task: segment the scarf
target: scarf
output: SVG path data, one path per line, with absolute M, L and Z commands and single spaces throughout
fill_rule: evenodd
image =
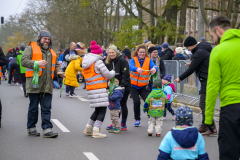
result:
M 160 68 L 160 64 L 159 57 L 158 55 L 157 57 L 153 58 L 152 59 L 155 65 L 159 67 L 157 68 Z M 158 76 L 156 77 L 160 78 L 160 73 L 161 75 L 160 71 L 160 69 L 158 72 Z
M 139 63 L 143 65 L 143 64 L 145 60 L 145 56 L 144 59 L 139 59 L 139 58 L 138 54 L 137 56 Z
M 32 88 L 39 88 L 38 82 L 39 78 L 39 68 L 40 68 L 37 60 L 36 62 L 35 60 L 34 64 L 33 73 L 33 77 L 32 81 L 30 85 Z

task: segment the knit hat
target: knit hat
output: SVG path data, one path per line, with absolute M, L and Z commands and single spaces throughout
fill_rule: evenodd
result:
M 95 41 L 91 41 L 91 47 L 90 45 L 91 53 L 96 54 L 102 54 L 103 52 L 100 46 L 96 44 L 98 43 Z
M 206 41 L 205 37 L 202 37 L 198 40 L 203 42 Z
M 44 30 L 40 31 L 40 33 L 38 35 L 38 37 L 37 44 L 40 45 L 40 39 L 43 37 L 47 37 L 51 38 L 51 35 L 49 31 Z M 52 48 L 52 41 L 50 40 L 49 48 Z
M 20 50 L 23 51 L 25 50 L 25 46 L 22 42 L 20 45 Z
M 157 48 L 155 47 L 150 47 L 148 50 L 149 55 L 150 54 L 155 50 L 157 50 Z
M 14 50 L 11 48 L 9 48 L 8 52 L 12 52 Z
M 88 47 L 87 52 L 90 53 L 91 51 L 90 47 L 89 49 Z
M 190 36 L 189 36 L 185 39 L 184 46 L 187 47 L 192 46 L 196 44 L 197 44 L 197 42 L 195 38 Z
M 153 83 L 153 88 L 160 88 L 161 90 L 162 86 L 162 80 L 160 79 L 155 79 Z
M 169 44 L 167 43 L 163 43 L 161 47 L 164 48 L 168 48 L 169 46 Z
M 180 53 L 181 54 L 183 50 L 182 47 L 177 47 L 175 50 L 178 55 Z
M 182 125 L 180 126 L 185 125 L 192 126 L 193 124 L 193 113 L 192 109 L 184 105 L 176 109 L 175 114 L 175 121 L 176 125 Z
M 16 52 L 19 52 L 20 51 L 19 47 L 16 47 Z
M 168 81 L 171 82 L 171 76 L 167 74 L 166 74 L 164 78 L 163 79 Z
M 107 50 L 109 53 L 109 49 L 111 49 L 115 51 L 117 55 L 117 57 L 120 53 L 118 50 L 116 46 L 110 46 L 110 48 L 109 46 Z

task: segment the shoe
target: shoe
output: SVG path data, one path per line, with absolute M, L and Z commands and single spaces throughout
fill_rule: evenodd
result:
M 30 136 L 34 136 L 35 137 L 40 136 L 40 132 L 39 134 L 35 129 L 34 131 L 28 132 L 29 137 Z
M 13 84 L 8 84 L 10 86 Z
M 44 133 L 42 137 L 45 138 L 54 138 L 58 137 L 58 133 L 53 133 L 52 131 L 50 132 L 49 132 L 45 134 Z
M 69 93 L 66 93 L 66 96 L 69 96 Z
M 87 123 L 86 128 L 83 133 L 86 135 L 92 136 L 93 132 L 93 126 L 92 126 L 88 124 Z
M 83 89 L 86 89 L 86 85 L 84 85 Z
M 74 98 L 76 97 L 72 94 L 73 95 L 69 95 L 70 98 Z
M 203 133 L 207 131 L 208 129 L 208 127 L 202 124 L 202 126 L 201 124 L 198 130 L 199 133 Z
M 166 117 L 163 117 L 163 120 L 166 121 Z
M 134 127 L 139 127 L 140 125 L 140 120 L 136 120 L 135 125 L 134 123 Z
M 116 128 L 116 129 L 112 132 L 116 134 L 121 133 L 121 130 Z
M 115 128 L 110 129 L 112 130 L 108 130 L 109 133 L 113 133 L 115 130 Z
M 106 129 L 107 130 L 111 130 L 112 129 L 112 125 L 114 124 L 109 125 Z
M 217 131 L 216 126 L 212 126 L 214 132 L 212 133 L 209 129 L 205 132 L 200 134 L 202 134 L 204 136 L 217 135 L 218 134 Z
M 74 97 L 78 97 L 78 95 L 74 94 L 73 95 Z
M 94 127 L 93 130 L 92 138 L 106 138 L 106 134 L 102 134 L 101 131 L 101 129 L 96 127 Z
M 152 136 L 152 133 L 148 133 L 148 136 Z
M 175 121 L 175 116 L 173 116 L 172 121 Z
M 156 134 L 156 137 L 160 137 L 162 135 L 160 134 Z
M 1 78 L 1 80 L 4 80 L 4 78 Z
M 121 122 L 121 131 L 126 131 L 127 130 L 127 126 L 122 124 Z

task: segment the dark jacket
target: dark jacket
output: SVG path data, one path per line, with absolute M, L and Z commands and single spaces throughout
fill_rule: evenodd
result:
M 108 96 L 109 102 L 109 106 L 107 107 L 111 110 L 112 109 L 121 109 L 121 105 L 120 102 L 124 96 L 124 91 L 126 90 L 122 87 L 117 86 L 119 87 L 114 88 L 112 96 Z
M 0 66 L 3 66 L 7 64 L 7 61 L 5 56 L 3 52 L 1 46 L 0 48 Z
M 175 60 L 186 60 L 186 57 L 183 56 L 183 54 L 178 54 L 172 59 Z
M 121 55 L 119 56 L 113 60 L 112 59 L 108 65 L 106 62 L 106 67 L 107 67 L 109 71 L 113 70 L 116 72 L 114 73 L 119 73 L 119 75 L 116 75 L 115 78 L 118 79 L 119 83 L 119 86 L 124 87 L 125 87 L 125 92 L 130 92 L 131 84 L 130 80 L 129 65 L 126 59 Z
M 103 60 L 104 64 L 107 58 L 108 54 L 107 56 L 106 48 L 104 51 L 103 49 L 103 53 L 102 57 L 103 59 L 105 55 L 106 58 L 104 59 Z
M 158 51 L 158 56 L 161 57 L 162 53 L 162 48 L 160 46 L 156 46 L 156 47 Z
M 63 61 L 66 61 L 67 63 L 67 65 L 71 62 L 65 59 L 65 58 L 67 54 L 70 54 L 70 48 L 69 48 L 65 50 L 63 56 Z M 74 50 L 75 54 L 78 55 L 76 50 Z
M 175 56 L 173 51 L 169 48 L 167 48 L 167 49 L 163 51 L 161 57 L 159 57 L 163 60 L 173 60 L 171 59 Z
M 127 56 L 125 57 L 128 57 L 128 59 L 131 59 L 131 51 L 129 49 L 125 49 L 121 52 L 123 53 Z
M 179 77 L 180 80 L 183 80 L 189 76 L 195 71 L 195 72 L 201 83 L 201 89 L 199 92 L 199 94 L 205 94 L 206 92 L 207 79 L 208 75 L 209 59 L 210 53 L 212 49 L 212 47 L 210 43 L 206 42 L 201 42 L 203 43 L 199 43 L 192 51 L 193 56 L 192 57 L 192 61 L 188 69 L 181 75 Z

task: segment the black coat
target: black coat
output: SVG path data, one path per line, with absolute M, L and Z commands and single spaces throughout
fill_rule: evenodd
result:
M 159 57 L 163 60 L 172 60 L 174 56 L 175 56 L 173 51 L 169 48 L 167 48 L 167 49 L 163 51 L 161 57 Z
M 3 66 L 7 64 L 7 61 L 5 56 L 2 50 L 2 48 L 0 48 L 0 66 Z
M 126 59 L 121 55 L 120 56 L 113 60 L 112 59 L 108 65 L 106 62 L 106 66 L 110 71 L 113 70 L 116 72 L 114 73 L 120 73 L 120 74 L 115 76 L 116 80 L 117 78 L 119 82 L 119 86 L 124 87 L 125 87 L 125 92 L 130 92 L 131 87 L 130 76 L 129 69 L 129 65 Z
M 184 80 L 185 78 L 189 76 L 195 71 L 195 72 L 201 83 L 201 89 L 199 92 L 199 94 L 205 94 L 206 92 L 207 79 L 208 75 L 209 59 L 212 48 L 211 44 L 207 42 L 201 42 L 203 43 L 199 43 L 192 51 L 193 55 L 192 57 L 192 61 L 188 69 L 181 75 L 179 77 L 180 80 Z
M 123 53 L 127 56 L 125 57 L 128 57 L 128 59 L 131 59 L 131 51 L 129 49 L 125 49 L 121 52 Z
M 63 61 L 65 61 L 67 62 L 67 65 L 71 62 L 67 61 L 66 61 L 65 56 L 68 54 L 70 54 L 70 48 L 69 48 L 65 50 L 63 56 Z M 75 54 L 78 55 L 76 50 L 74 50 Z

